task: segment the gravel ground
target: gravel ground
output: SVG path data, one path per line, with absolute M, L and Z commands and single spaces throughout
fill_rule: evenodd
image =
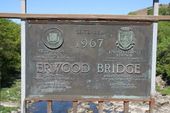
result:
M 170 96 L 162 96 L 161 94 L 157 93 L 155 97 L 155 102 L 154 113 L 170 113 Z M 123 113 L 123 102 L 106 102 L 104 103 L 103 104 L 103 113 Z M 131 101 L 129 104 L 129 113 L 148 113 L 149 107 L 148 103 L 140 102 L 132 103 Z M 98 103 L 97 102 L 93 103 L 83 102 L 85 103 L 79 103 L 78 106 L 78 113 L 97 113 L 98 105 Z M 0 106 L 11 107 L 18 107 L 19 105 L 20 104 L 9 102 L 0 102 Z M 20 113 L 20 112 L 19 108 L 18 111 L 13 111 L 10 113 Z M 73 113 L 72 108 L 68 110 L 68 113 Z

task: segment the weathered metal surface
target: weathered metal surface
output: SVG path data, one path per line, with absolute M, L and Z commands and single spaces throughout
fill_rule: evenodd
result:
M 151 84 L 151 69 L 152 27 L 152 23 L 140 22 L 114 22 L 80 21 L 57 21 L 53 20 L 49 21 L 31 20 L 27 22 L 26 33 L 26 85 L 27 83 L 26 90 L 27 98 L 80 98 L 130 98 L 146 98 L 150 96 Z

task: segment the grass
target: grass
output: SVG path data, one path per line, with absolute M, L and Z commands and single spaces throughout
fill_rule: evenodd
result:
M 16 80 L 14 84 L 9 88 L 0 88 L 0 101 L 3 102 L 14 102 L 19 103 L 20 101 L 20 94 L 21 96 L 20 89 L 21 88 L 20 85 L 21 84 L 20 80 Z M 0 106 L 0 113 L 11 113 L 11 111 L 15 111 L 19 108 L 13 107 L 6 107 Z
M 0 90 L 1 96 L 0 94 L 1 98 L 0 96 L 0 101 L 9 102 L 7 101 L 18 102 L 20 101 L 20 94 L 21 96 L 20 87 L 21 89 L 20 84 L 21 84 L 20 80 L 16 80 L 14 84 L 13 83 L 12 87 L 8 88 L 0 88 Z
M 11 111 L 17 111 L 18 108 L 10 107 L 6 107 L 0 106 L 0 113 L 11 113 Z
M 164 87 L 166 88 L 160 89 L 160 87 L 158 85 L 156 88 L 158 92 L 159 92 L 164 95 L 170 95 L 170 86 Z

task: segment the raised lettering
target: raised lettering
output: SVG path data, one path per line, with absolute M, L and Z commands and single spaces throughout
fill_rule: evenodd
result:
M 62 71 L 67 73 L 70 72 L 70 64 L 68 63 L 63 63 L 62 67 Z
M 72 66 L 71 70 L 72 68 L 72 72 L 77 73 L 80 71 L 80 67 L 78 63 L 73 63 L 75 64 L 72 64 L 71 68 Z
M 109 73 L 110 71 L 110 64 L 105 64 L 105 73 Z
M 141 73 L 140 68 L 140 64 L 135 64 L 135 73 L 137 74 Z
M 117 73 L 119 73 L 119 74 L 124 72 L 125 70 L 125 66 L 122 64 L 117 64 Z
M 129 64 L 127 65 L 126 66 L 126 72 L 131 74 L 132 73 L 134 72 L 134 64 Z
M 43 73 L 44 71 L 43 63 L 42 62 L 38 62 L 36 65 L 37 73 Z
M 103 64 L 98 64 L 97 67 L 97 72 L 101 73 L 102 72 L 104 71 Z
M 82 66 L 82 72 L 89 72 L 90 71 L 90 67 L 89 64 L 85 63 L 83 63 Z

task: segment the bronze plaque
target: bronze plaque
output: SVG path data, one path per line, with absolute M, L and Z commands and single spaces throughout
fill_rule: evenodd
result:
M 40 98 L 52 98 L 59 97 L 63 98 L 67 97 L 71 98 L 75 97 L 76 98 L 144 98 L 150 96 L 151 84 L 151 67 L 152 45 L 152 23 L 146 22 L 130 22 L 122 21 L 118 22 L 108 21 L 78 21 L 36 20 L 27 20 L 26 25 L 26 94 L 28 98 L 33 97 Z

